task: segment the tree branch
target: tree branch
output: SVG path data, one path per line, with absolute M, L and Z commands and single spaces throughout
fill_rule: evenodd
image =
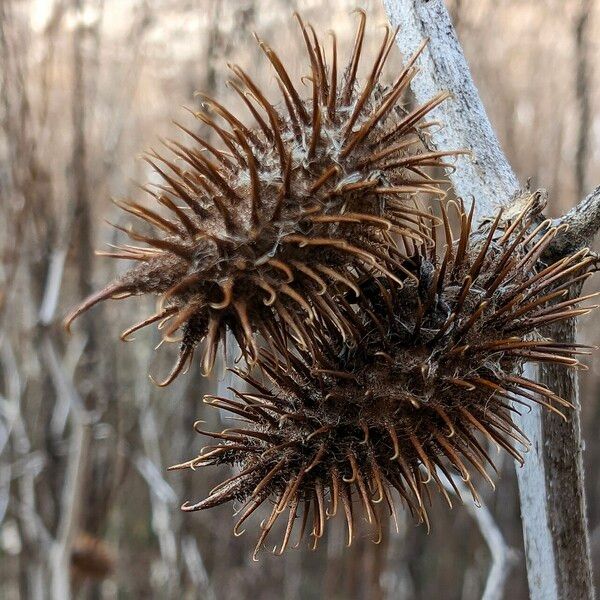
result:
M 574 405 L 567 422 L 545 411 L 541 411 L 542 447 L 545 466 L 545 483 L 549 520 L 554 544 L 555 568 L 559 598 L 593 600 L 594 596 L 591 567 L 591 556 L 584 485 L 583 450 L 584 443 L 581 436 L 579 387 L 577 371 L 548 364 L 539 368 L 539 383 L 552 388 L 558 396 L 569 400 Z M 543 334 L 566 343 L 576 343 L 576 320 L 570 320 L 552 326 L 546 329 Z
M 554 225 L 567 224 L 568 228 L 565 232 L 555 238 L 544 258 L 556 260 L 589 245 L 600 228 L 600 185 L 565 215 L 555 220 Z
M 426 38 L 429 42 L 418 62 L 420 70 L 410 85 L 418 103 L 423 103 L 442 91 L 452 92 L 453 98 L 443 103 L 432 112 L 431 117 L 440 121 L 443 127 L 433 134 L 433 145 L 441 149 L 458 148 L 471 150 L 473 157 L 459 156 L 456 160 L 456 170 L 449 175 L 457 195 L 465 199 L 476 198 L 476 210 L 479 217 L 495 214 L 499 207 L 507 204 L 519 190 L 519 183 L 501 148 L 472 79 L 470 71 L 446 9 L 442 0 L 382 0 L 391 24 L 400 28 L 396 40 L 402 52 L 409 56 L 415 52 Z
M 547 382 L 577 407 L 569 422 L 559 424 L 555 415 L 544 415 L 537 409 L 523 415 L 521 422 L 533 445 L 525 469 L 517 469 L 530 593 L 532 600 L 547 600 L 593 598 L 593 592 L 581 454 L 582 446 L 579 422 L 576 372 L 558 373 L 547 367 L 540 367 L 539 380 Z M 455 172 L 449 174 L 457 196 L 476 201 L 476 222 L 495 213 L 499 207 L 508 205 L 519 190 L 518 181 L 497 140 L 469 71 L 467 63 L 442 0 L 382 0 L 392 25 L 400 27 L 397 41 L 401 51 L 411 55 L 426 38 L 430 42 L 419 60 L 420 71 L 410 85 L 419 103 L 424 102 L 443 90 L 452 92 L 454 99 L 441 105 L 434 115 L 444 127 L 432 133 L 433 144 L 439 148 L 466 148 L 472 151 L 473 159 L 458 157 Z M 600 227 L 600 193 L 598 189 L 560 220 L 570 225 L 570 231 L 559 240 L 552 252 L 557 255 L 587 244 Z M 569 323 L 550 332 L 559 341 L 573 341 L 575 336 L 575 324 Z
M 492 562 L 482 596 L 482 600 L 503 600 L 506 581 L 512 566 L 516 559 L 516 553 L 506 542 L 489 509 L 483 504 L 478 507 L 470 502 L 466 502 L 464 506 L 467 511 L 474 519 L 489 550 Z M 460 493 L 459 497 L 462 501 L 462 496 L 469 497 L 469 491 L 459 478 L 453 478 L 453 486 L 444 479 L 442 483 L 447 492 L 456 495 L 456 489 Z
M 51 574 L 51 591 L 50 595 L 53 600 L 67 600 L 72 597 L 70 577 L 71 557 L 73 542 L 79 528 L 84 497 L 85 470 L 91 437 L 91 424 L 80 397 L 73 383 L 60 360 L 51 339 L 46 336 L 43 342 L 43 354 L 48 366 L 52 379 L 57 391 L 57 397 L 64 393 L 67 397 L 72 427 L 59 521 L 57 528 L 57 534 L 49 558 Z

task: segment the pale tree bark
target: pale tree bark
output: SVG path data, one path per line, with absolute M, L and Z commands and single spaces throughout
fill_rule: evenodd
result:
M 522 424 L 533 445 L 523 469 L 517 469 L 530 595 L 533 600 L 578 600 L 594 598 L 584 488 L 577 373 L 541 366 L 536 374 L 540 381 L 553 387 L 561 396 L 575 404 L 575 409 L 566 423 L 537 409 L 523 415 Z M 519 190 L 518 181 L 497 140 L 469 71 L 467 63 L 442 0 L 382 0 L 393 27 L 399 25 L 398 46 L 408 57 L 427 39 L 429 43 L 420 60 L 421 71 L 413 81 L 412 89 L 418 102 L 423 102 L 444 89 L 452 92 L 454 99 L 438 107 L 434 116 L 445 126 L 433 135 L 433 145 L 442 148 L 466 148 L 474 154 L 472 160 L 466 157 L 458 160 L 456 170 L 449 175 L 457 195 L 465 199 L 475 199 L 478 221 L 495 213 L 499 207 L 508 205 Z M 557 239 L 550 255 L 544 258 L 551 261 L 588 244 L 600 227 L 600 188 L 557 222 L 569 223 L 569 231 Z M 568 323 L 543 333 L 567 342 L 575 339 L 575 323 Z
M 412 81 L 411 88 L 419 103 L 431 98 L 443 89 L 454 94 L 451 100 L 443 103 L 431 112 L 430 117 L 439 120 L 443 125 L 432 137 L 433 145 L 445 149 L 456 148 L 472 150 L 473 156 L 459 156 L 456 160 L 456 169 L 451 178 L 456 194 L 466 200 L 476 199 L 476 214 L 479 218 L 493 214 L 519 190 L 519 183 L 501 148 L 479 97 L 461 48 L 443 3 L 439 0 L 424 2 L 420 0 L 383 0 L 392 26 L 399 26 L 398 44 L 404 55 L 408 57 L 416 51 L 425 39 L 430 40 L 418 62 L 421 71 Z

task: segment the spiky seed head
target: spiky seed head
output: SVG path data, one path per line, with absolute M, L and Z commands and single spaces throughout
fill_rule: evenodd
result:
M 263 92 L 239 66 L 230 66 L 235 78 L 228 83 L 248 108 L 254 124 L 248 125 L 214 99 L 203 96 L 203 108 L 195 115 L 220 141 L 214 145 L 183 126 L 193 143 L 166 142 L 173 159 L 152 152 L 146 159 L 165 181 L 155 189 L 148 188 L 154 199 L 169 215 L 133 201 L 119 203 L 123 209 L 151 225 L 157 233 L 149 236 L 126 229 L 127 236 L 144 246 L 125 245 L 107 255 L 140 263 L 84 302 L 67 317 L 67 324 L 99 301 L 135 295 L 159 295 L 160 310 L 124 332 L 123 338 L 152 323 L 160 322 L 166 339 L 181 331 L 180 358 L 163 384 L 169 383 L 184 369 L 198 343 L 204 340 L 202 362 L 205 374 L 211 370 L 219 341 L 229 327 L 250 363 L 257 358 L 256 332 L 268 339 L 294 338 L 302 348 L 310 347 L 309 323 L 319 321 L 320 327 L 333 328 L 351 344 L 353 327 L 341 318 L 332 299 L 342 291 L 356 290 L 358 278 L 378 273 L 393 278 L 398 263 L 429 236 L 421 221 L 431 218 L 415 205 L 416 195 L 443 196 L 437 182 L 426 173 L 433 167 L 448 167 L 448 158 L 458 153 L 429 151 L 426 146 L 428 113 L 448 97 L 444 93 L 409 111 L 402 106 L 404 92 L 417 71 L 413 55 L 392 85 L 384 86 L 379 80 L 396 35 L 388 28 L 365 81 L 358 83 L 357 74 L 365 33 L 365 12 L 360 12 L 355 44 L 343 73 L 338 67 L 336 36 L 332 35 L 329 59 L 313 28 L 298 20 L 309 63 L 312 98 L 302 99 L 275 50 L 259 39 L 259 45 L 274 69 L 283 100 L 280 106 L 272 106 Z
M 422 247 L 397 276 L 404 279 L 403 288 L 377 277 L 363 284 L 361 293 L 371 300 L 372 311 L 361 311 L 363 342 L 352 350 L 327 344 L 316 367 L 307 356 L 287 354 L 286 364 L 265 351 L 260 362 L 270 384 L 243 375 L 255 390 L 235 393 L 235 399 L 208 397 L 206 402 L 243 418 L 244 423 L 219 433 L 201 432 L 216 439 L 216 445 L 205 447 L 198 457 L 175 468 L 224 464 L 237 465 L 238 471 L 199 502 L 182 506 L 187 511 L 205 509 L 233 500 L 245 503 L 237 529 L 263 502 L 272 503 L 271 515 L 262 522 L 257 552 L 281 514 L 286 523 L 278 553 L 287 547 L 297 519 L 302 516 L 298 534 L 308 531 L 316 545 L 324 530 L 327 518 L 339 510 L 345 517 L 351 542 L 358 509 L 381 537 L 377 503 L 382 500 L 395 519 L 394 491 L 417 519 L 428 523 L 427 507 L 431 489 L 439 491 L 452 506 L 445 486 L 455 486 L 454 477 L 461 477 L 477 503 L 479 497 L 472 481 L 480 476 L 494 486 L 488 470 L 495 468 L 486 447 L 488 441 L 520 462 L 528 441 L 511 418 L 522 404 L 537 403 L 559 415 L 571 405 L 550 389 L 523 376 L 521 367 L 528 362 L 546 362 L 578 368 L 577 355 L 587 353 L 583 345 L 555 342 L 539 332 L 541 326 L 581 315 L 596 307 L 576 308 L 578 303 L 588 298 L 570 294 L 595 270 L 595 260 L 585 249 L 546 266 L 539 259 L 560 228 L 538 218 L 539 196 L 533 194 L 518 213 L 509 211 L 471 233 L 471 214 L 459 207 L 460 228 L 453 242 L 449 217 L 442 211 L 445 234 L 437 235 L 435 247 Z

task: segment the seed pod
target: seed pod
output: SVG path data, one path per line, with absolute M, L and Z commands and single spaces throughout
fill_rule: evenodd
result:
M 255 123 L 248 125 L 214 99 L 202 96 L 203 108 L 194 115 L 220 140 L 217 146 L 181 125 L 193 143 L 165 142 L 174 157 L 166 158 L 153 151 L 146 159 L 165 181 L 155 189 L 147 188 L 166 214 L 133 201 L 119 203 L 123 209 L 153 227 L 157 234 L 147 235 L 128 229 L 124 231 L 137 245 L 124 245 L 106 255 L 140 263 L 117 280 L 84 301 L 66 318 L 67 328 L 75 318 L 102 300 L 152 294 L 160 298 L 160 310 L 124 332 L 122 338 L 147 325 L 159 322 L 168 341 L 180 330 L 181 344 L 178 362 L 161 386 L 169 383 L 187 366 L 198 343 L 203 341 L 202 367 L 207 374 L 213 366 L 218 345 L 229 327 L 249 362 L 257 360 L 256 332 L 266 339 L 293 339 L 303 349 L 311 349 L 310 323 L 318 322 L 321 329 L 334 330 L 352 346 L 353 326 L 341 316 L 333 299 L 341 292 L 356 290 L 358 279 L 376 274 L 394 279 L 398 263 L 430 237 L 423 222 L 432 219 L 415 204 L 416 195 L 443 196 L 439 183 L 426 173 L 433 167 L 447 167 L 455 151 L 429 151 L 426 145 L 429 112 L 449 96 L 443 93 L 408 112 L 402 106 L 403 95 L 417 70 L 415 53 L 390 87 L 379 82 L 382 71 L 396 35 L 388 28 L 365 81 L 359 84 L 357 72 L 363 49 L 366 15 L 360 11 L 356 40 L 344 73 L 339 77 L 336 36 L 332 34 L 330 61 L 313 28 L 297 17 L 310 68 L 311 98 L 303 100 L 277 53 L 263 41 L 257 40 L 272 67 L 283 99 L 281 106 L 271 105 L 265 94 L 239 66 L 230 66 L 235 78 L 228 83 L 244 103 Z
M 449 216 L 442 210 L 445 234 L 438 236 L 434 248 L 422 247 L 397 275 L 405 285 L 389 286 L 389 280 L 377 277 L 363 283 L 361 293 L 371 301 L 372 310 L 360 312 L 363 341 L 354 349 L 324 343 L 317 367 L 308 356 L 286 354 L 285 363 L 264 351 L 260 364 L 270 383 L 242 375 L 255 391 L 235 392 L 236 399 L 208 397 L 206 402 L 244 418 L 244 424 L 216 433 L 202 432 L 217 440 L 217 445 L 205 447 L 197 458 L 173 468 L 226 464 L 237 465 L 240 471 L 213 489 L 208 498 L 182 507 L 187 511 L 201 510 L 233 500 L 246 503 L 236 529 L 263 503 L 271 501 L 272 514 L 262 522 L 257 552 L 282 513 L 286 522 L 279 553 L 287 547 L 298 516 L 303 513 L 300 538 L 307 526 L 314 545 L 323 534 L 327 518 L 339 510 L 345 516 L 350 544 L 359 509 L 381 537 L 381 526 L 377 503 L 383 501 L 395 519 L 394 491 L 417 519 L 428 524 L 427 506 L 431 489 L 438 490 L 452 506 L 445 485 L 455 486 L 453 477 L 461 477 L 477 503 L 479 498 L 473 481 L 481 476 L 494 486 L 488 470 L 495 467 L 486 447 L 489 442 L 520 462 L 528 441 L 511 418 L 522 406 L 534 402 L 564 418 L 563 411 L 572 406 L 548 388 L 525 377 L 521 369 L 526 362 L 556 363 L 572 369 L 580 366 L 576 355 L 589 353 L 585 346 L 548 340 L 539 330 L 545 325 L 585 314 L 595 307 L 575 308 L 578 303 L 592 296 L 570 297 L 595 268 L 595 259 L 584 249 L 547 266 L 539 258 L 560 229 L 538 218 L 538 196 L 532 195 L 522 211 L 503 214 L 471 233 L 472 214 L 458 206 L 459 232 L 453 242 Z
M 115 569 L 115 561 L 114 550 L 103 540 L 86 533 L 79 533 L 74 539 L 71 554 L 71 568 L 73 579 L 79 584 L 86 580 L 95 580 L 100 581 L 111 576 Z

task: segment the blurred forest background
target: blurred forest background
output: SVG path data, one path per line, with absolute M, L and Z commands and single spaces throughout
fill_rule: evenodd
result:
M 480 599 L 490 567 L 490 554 L 472 514 L 459 504 L 451 512 L 439 502 L 434 508 L 430 535 L 403 514 L 398 535 L 391 529 L 379 546 L 371 543 L 366 533 L 345 549 L 342 519 L 333 522 L 317 552 L 303 547 L 277 559 L 264 551 L 257 564 L 251 560 L 255 528 L 238 538 L 232 536 L 232 506 L 189 515 L 179 512 L 183 500 L 202 498 L 219 479 L 217 471 L 167 472 L 165 467 L 196 455 L 206 442 L 191 429 L 199 417 L 218 427 L 219 414 L 202 406 L 202 395 L 228 386 L 227 375 L 202 381 L 197 367 L 165 390 L 154 387 L 146 373 L 166 374 L 175 348 L 153 352 L 159 335 L 149 330 L 128 345 L 118 341 L 118 332 L 152 310 L 138 301 L 100 306 L 74 326 L 74 335 L 67 337 L 60 324 L 66 310 L 125 266 L 92 254 L 122 236 L 104 221 L 126 226 L 130 219 L 110 202 L 110 197 L 145 196 L 136 186 L 155 177 L 138 155 L 164 137 L 179 137 L 172 120 L 198 127 L 182 106 L 195 106 L 194 90 L 203 90 L 227 103 L 232 93 L 226 86 L 228 61 L 240 63 L 267 88 L 275 82 L 250 33 L 256 30 L 276 47 L 297 76 L 307 68 L 292 12 L 296 8 L 323 33 L 334 27 L 344 50 L 352 43 L 355 20 L 350 11 L 360 5 L 370 13 L 371 49 L 378 43 L 385 17 L 379 0 L 0 0 L 0 472 L 0 598 L 48 598 L 51 581 L 69 572 L 77 598 L 202 598 L 218 600 L 250 598 Z M 522 182 L 549 189 L 551 217 L 565 211 L 600 181 L 600 0 L 449 0 L 448 4 L 481 93 L 499 137 Z M 600 575 L 600 354 L 596 353 L 584 375 L 582 401 L 589 516 L 596 575 Z M 505 597 L 526 599 L 527 591 L 516 479 L 511 460 L 498 458 L 501 472 L 497 492 L 482 488 L 486 505 L 513 553 Z M 600 342 L 598 318 L 583 322 L 580 335 L 587 344 Z M 387 70 L 389 80 L 401 60 L 397 52 Z

